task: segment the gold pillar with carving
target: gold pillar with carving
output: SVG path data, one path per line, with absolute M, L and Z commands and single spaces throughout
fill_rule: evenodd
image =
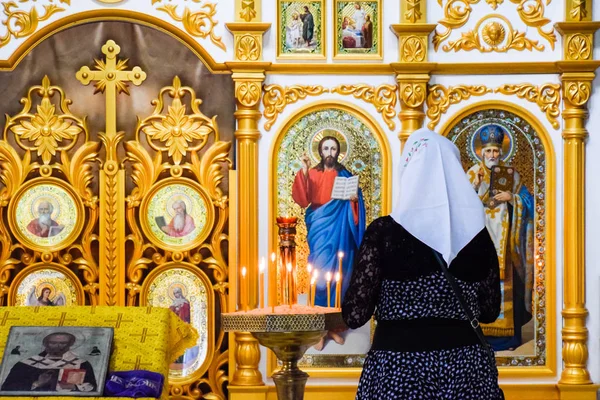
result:
M 396 74 L 400 99 L 401 110 L 398 115 L 401 122 L 401 129 L 398 135 L 402 147 L 410 134 L 423 126 L 425 117 L 424 106 L 427 93 L 427 85 L 430 78 L 429 74 L 435 64 L 427 63 L 429 36 L 434 30 L 437 24 L 427 24 L 426 2 L 421 0 L 401 0 L 401 9 L 400 24 L 391 25 L 391 29 L 399 38 L 399 62 L 391 64 Z
M 593 40 L 595 31 L 600 27 L 600 22 L 591 22 L 592 12 L 592 0 L 574 1 L 568 0 L 565 12 L 565 22 L 556 23 L 556 27 L 563 37 L 563 60 L 557 64 L 562 72 L 561 76 L 563 96 L 563 113 L 564 126 L 563 133 L 564 171 L 564 242 L 563 246 L 564 260 L 563 301 L 562 356 L 564 366 L 559 383 L 561 399 L 574 399 L 595 398 L 595 391 L 587 369 L 588 353 L 587 343 L 589 335 L 586 327 L 587 311 L 585 301 L 585 280 L 586 274 L 585 251 L 585 144 L 588 134 L 585 124 L 588 117 L 587 103 L 590 98 L 595 71 L 600 63 L 593 60 Z M 590 389 L 583 393 L 574 385 L 589 385 Z
M 257 124 L 262 115 L 259 109 L 263 83 L 265 78 L 264 72 L 271 63 L 262 62 L 262 36 L 270 27 L 270 23 L 251 22 L 237 22 L 226 24 L 234 36 L 234 49 L 235 61 L 226 63 L 232 72 L 232 77 L 235 83 L 235 93 L 237 108 L 234 115 L 237 121 L 237 128 L 235 134 L 237 145 L 237 197 L 238 238 L 237 255 L 238 274 L 241 267 L 247 267 L 248 301 L 249 308 L 255 308 L 258 304 L 258 186 L 258 141 L 261 135 Z M 236 392 L 235 386 L 242 387 L 265 386 L 259 368 L 260 348 L 256 339 L 249 333 L 240 332 L 235 334 L 235 338 L 230 341 L 230 348 L 234 353 L 235 367 L 230 386 L 230 392 L 234 397 Z M 250 2 L 241 0 L 240 9 L 248 11 Z M 248 15 L 244 14 L 239 17 L 248 21 L 253 20 L 256 15 L 249 19 Z M 256 7 L 258 1 L 252 1 L 252 7 Z M 236 10 L 236 19 L 239 14 Z M 237 279 L 233 276 L 229 279 Z

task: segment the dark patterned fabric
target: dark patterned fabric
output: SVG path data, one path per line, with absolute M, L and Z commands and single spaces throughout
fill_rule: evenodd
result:
M 466 320 L 465 316 L 455 295 L 442 273 L 431 248 L 414 237 L 390 217 L 383 217 L 374 221 L 367 229 L 357 257 L 349 288 L 344 298 L 342 314 L 349 327 L 356 328 L 366 324 L 375 313 L 376 321 L 409 321 L 418 323 L 422 320 L 425 327 L 451 320 Z M 478 343 L 449 349 L 424 351 L 399 351 L 371 350 L 365 362 L 356 399 L 428 399 L 451 400 L 455 399 L 494 400 L 501 398 L 497 381 L 497 369 L 486 352 L 491 351 Z M 451 264 L 449 269 L 456 279 L 473 314 L 482 322 L 493 322 L 500 313 L 500 285 L 497 255 L 489 234 L 485 228 L 462 250 Z M 439 331 L 439 338 L 444 338 L 443 329 Z M 406 332 L 396 332 L 399 337 Z

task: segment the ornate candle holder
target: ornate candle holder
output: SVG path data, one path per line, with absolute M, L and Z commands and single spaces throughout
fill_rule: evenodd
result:
M 262 345 L 271 349 L 282 363 L 282 368 L 277 372 L 273 374 L 279 400 L 302 400 L 304 396 L 304 390 L 309 375 L 298 368 L 298 362 L 309 347 L 317 343 L 330 330 L 334 330 L 345 326 L 340 312 L 327 312 L 332 309 L 313 307 L 309 310 L 304 306 L 279 306 L 275 308 L 275 313 L 260 313 L 264 310 L 253 310 L 249 312 L 240 312 L 223 314 L 222 322 L 224 331 L 235 331 L 250 332 L 258 341 Z

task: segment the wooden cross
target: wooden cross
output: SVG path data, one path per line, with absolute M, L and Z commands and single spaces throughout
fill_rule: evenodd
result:
M 140 336 L 141 338 L 140 343 L 145 343 L 145 341 L 148 336 L 158 336 L 158 334 L 149 334 L 148 332 L 148 328 L 143 328 L 143 330 L 141 334 L 133 334 L 130 336 Z
M 8 321 L 11 320 L 19 320 L 19 318 L 10 318 L 8 317 L 10 312 L 9 311 L 5 311 L 4 315 L 0 324 L 1 326 L 5 326 Z
M 115 328 L 120 328 L 121 323 L 124 322 L 135 322 L 132 320 L 123 320 L 123 313 L 119 313 L 117 319 L 115 320 L 106 320 L 103 322 L 107 322 L 111 323 L 115 322 L 116 323 Z
M 150 366 L 153 364 L 151 363 L 141 363 L 141 357 L 142 356 L 138 355 L 135 362 L 128 361 L 124 361 L 123 364 L 134 364 L 134 370 L 138 370 L 140 366 Z
M 67 313 L 66 312 L 62 312 L 61 314 L 61 318 L 59 320 L 58 318 L 48 319 L 48 321 L 58 321 L 58 325 L 56 326 L 64 326 L 64 323 L 68 321 L 68 322 L 72 322 L 77 321 L 77 319 L 71 318 L 66 318 Z

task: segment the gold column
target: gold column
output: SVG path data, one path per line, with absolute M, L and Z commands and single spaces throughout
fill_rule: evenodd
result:
M 399 39 L 399 63 L 390 64 L 395 71 L 398 84 L 401 110 L 398 115 L 401 122 L 401 129 L 398 135 L 402 148 L 408 136 L 413 132 L 423 126 L 425 117 L 424 106 L 427 95 L 427 87 L 430 77 L 430 73 L 436 64 L 427 63 L 429 36 L 434 30 L 437 24 L 427 24 L 426 2 L 419 0 L 401 0 L 401 9 L 400 24 L 391 25 L 391 29 Z
M 253 308 L 258 307 L 258 200 L 258 141 L 260 137 L 258 122 L 261 117 L 260 102 L 265 76 L 264 72 L 270 64 L 260 61 L 262 57 L 262 36 L 269 29 L 270 23 L 228 23 L 227 28 L 234 34 L 234 53 L 237 61 L 226 63 L 232 72 L 232 77 L 235 83 L 235 93 L 237 109 L 234 115 L 237 121 L 237 128 L 235 134 L 237 145 L 237 163 L 238 229 L 237 266 L 247 268 L 249 291 L 248 307 Z M 230 387 L 235 386 L 263 386 L 264 384 L 258 365 L 260 360 L 260 348 L 258 343 L 250 333 L 236 333 L 231 348 L 235 352 L 236 367 Z
M 586 274 L 585 251 L 585 141 L 589 133 L 585 126 L 588 116 L 587 103 L 591 95 L 594 72 L 600 63 L 593 60 L 593 40 L 595 31 L 600 27 L 600 22 L 591 22 L 592 0 L 568 0 L 565 15 L 566 22 L 556 23 L 556 29 L 562 34 L 563 52 L 563 60 L 557 64 L 562 72 L 563 112 L 564 127 L 563 134 L 564 160 L 564 269 L 563 290 L 564 296 L 562 337 L 563 341 L 562 356 L 564 366 L 559 383 L 561 399 L 582 398 L 595 398 L 595 388 L 590 385 L 590 390 L 585 391 L 589 396 L 577 390 L 573 391 L 573 385 L 588 385 L 592 383 L 587 369 L 588 351 L 587 343 L 589 334 L 585 324 L 588 314 L 585 304 L 585 278 Z

